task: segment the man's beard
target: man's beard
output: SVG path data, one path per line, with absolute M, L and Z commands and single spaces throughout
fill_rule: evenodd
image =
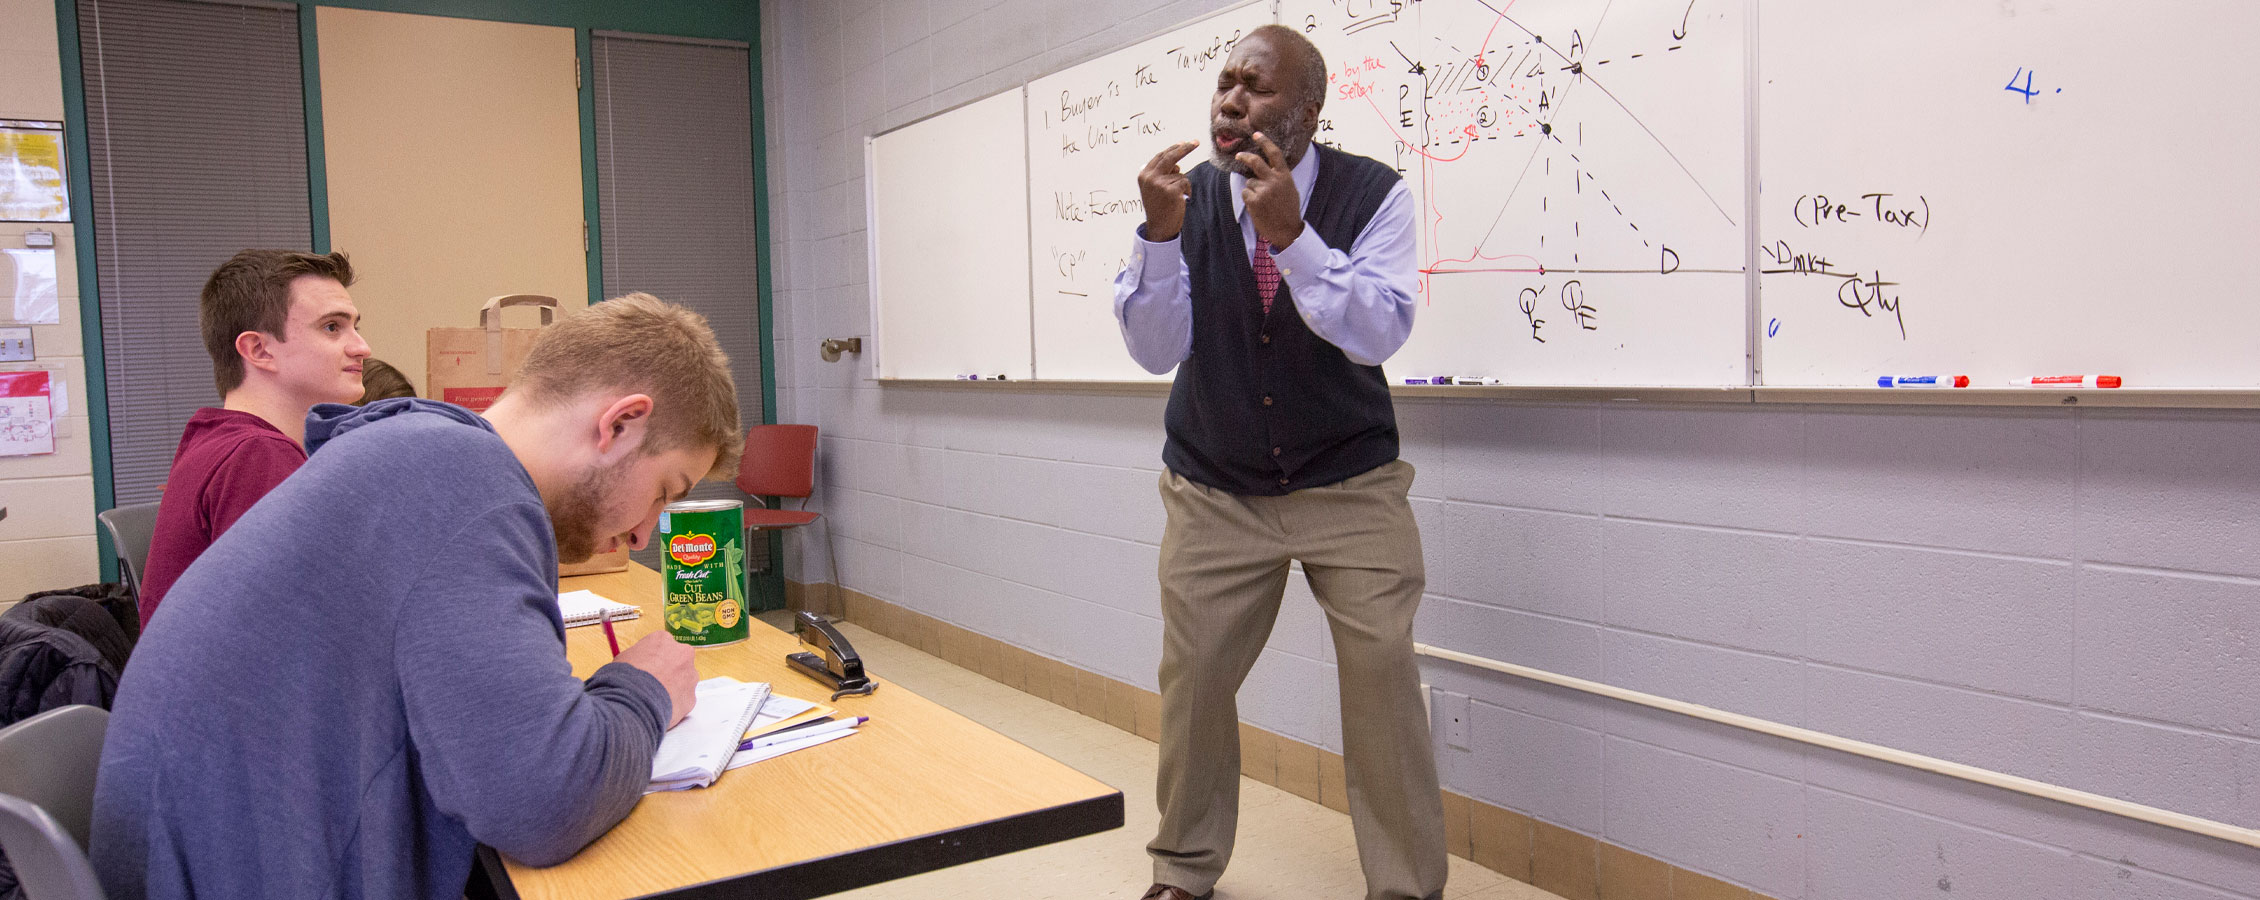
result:
M 1315 118 L 1305 114 L 1305 106 L 1299 105 L 1279 121 L 1255 128 L 1250 133 L 1260 132 L 1281 150 L 1282 159 L 1292 165 L 1307 146 L 1315 133 Z M 1252 170 L 1238 159 L 1236 153 L 1228 153 L 1212 145 L 1212 158 L 1215 165 L 1228 172 L 1253 177 Z M 1243 151 L 1263 156 L 1259 146 L 1251 141 L 1243 142 Z
M 578 481 L 564 489 L 549 509 L 559 561 L 567 564 L 583 562 L 595 555 L 599 537 L 596 532 L 604 511 L 605 501 L 619 473 L 612 468 L 598 468 L 592 470 Z

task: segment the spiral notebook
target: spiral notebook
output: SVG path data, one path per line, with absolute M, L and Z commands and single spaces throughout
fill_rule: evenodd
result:
M 638 608 L 611 600 L 588 590 L 578 590 L 558 594 L 558 601 L 563 623 L 567 628 L 598 623 L 608 610 L 615 621 L 636 618 L 641 614 Z
M 652 776 L 645 793 L 701 788 L 710 785 L 728 766 L 743 735 L 770 694 L 771 684 L 763 682 L 742 682 L 725 676 L 700 681 L 696 687 L 696 701 L 687 717 L 664 734 L 654 758 Z

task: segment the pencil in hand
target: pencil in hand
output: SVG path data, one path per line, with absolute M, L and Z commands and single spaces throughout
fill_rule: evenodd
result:
M 610 610 L 604 610 L 600 615 L 601 626 L 605 634 L 613 657 L 618 658 L 620 650 L 612 623 L 612 614 Z

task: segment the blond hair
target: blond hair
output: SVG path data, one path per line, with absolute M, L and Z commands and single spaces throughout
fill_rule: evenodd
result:
M 586 308 L 542 330 L 511 386 L 543 404 L 568 401 L 600 389 L 627 390 L 649 394 L 655 403 L 644 452 L 654 453 L 685 447 L 715 447 L 719 453 L 708 478 L 734 475 L 744 445 L 733 378 L 727 358 L 703 315 L 638 291 Z

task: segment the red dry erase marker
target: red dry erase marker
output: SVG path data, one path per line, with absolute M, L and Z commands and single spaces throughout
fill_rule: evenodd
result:
M 2063 376 L 2045 376 L 2017 379 L 2010 382 L 2011 386 L 2117 388 L 2122 386 L 2121 376 L 2111 375 L 2065 375 Z
M 616 658 L 620 652 L 612 622 L 612 614 L 610 610 L 605 610 L 600 615 L 600 622 L 607 639 L 612 656 Z

